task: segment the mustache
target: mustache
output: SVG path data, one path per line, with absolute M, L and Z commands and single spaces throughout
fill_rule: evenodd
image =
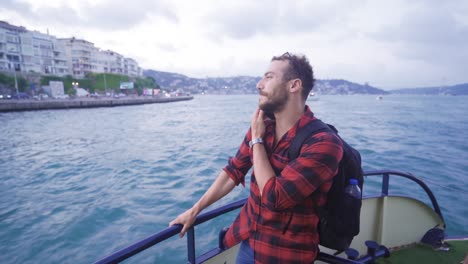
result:
M 269 94 L 263 92 L 259 92 L 259 95 L 266 96 Z

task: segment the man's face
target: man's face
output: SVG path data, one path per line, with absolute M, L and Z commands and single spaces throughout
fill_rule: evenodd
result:
M 289 61 L 282 61 L 276 60 L 271 62 L 268 69 L 262 78 L 257 85 L 257 89 L 259 90 L 259 106 L 261 110 L 268 114 L 273 114 L 279 112 L 283 110 L 289 98 L 289 93 L 287 85 L 288 82 L 283 80 L 284 73 L 289 65 Z

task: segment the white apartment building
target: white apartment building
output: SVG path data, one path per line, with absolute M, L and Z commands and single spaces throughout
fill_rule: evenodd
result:
M 124 74 L 128 75 L 129 76 L 134 76 L 134 77 L 143 75 L 142 74 L 142 70 L 138 65 L 138 64 L 135 60 L 130 58 L 126 58 L 124 61 Z
M 120 54 L 116 52 L 109 50 L 105 50 L 107 51 L 101 51 L 101 55 L 105 64 L 106 72 L 108 72 L 118 74 L 124 74 L 123 67 L 124 61 L 124 57 Z
M 20 34 L 27 31 L 24 27 L 20 27 L 14 26 L 0 20 L 0 71 L 11 71 L 14 67 L 17 71 L 21 71 L 21 65 L 22 61 L 20 41 Z
M 62 76 L 71 75 L 76 78 L 83 78 L 89 73 L 108 73 L 123 74 L 136 77 L 142 75 L 142 70 L 136 61 L 130 58 L 126 58 L 120 54 L 109 50 L 105 51 L 95 47 L 93 43 L 82 39 L 73 38 L 57 38 L 48 34 L 44 34 L 36 31 L 29 31 L 22 27 L 14 26 L 0 20 L 0 71 L 12 71 L 14 67 L 17 71 L 26 72 L 37 72 L 42 74 Z
M 94 44 L 88 41 L 71 37 L 73 38 L 64 38 L 58 39 L 58 43 L 64 47 L 65 52 L 67 59 L 68 68 L 70 69 L 70 73 L 75 77 L 80 78 L 84 77 L 89 73 L 95 72 L 94 58 L 96 53 L 97 53 L 97 49 Z
M 138 63 L 134 59 L 130 58 L 126 58 L 122 55 L 116 52 L 109 50 L 100 50 L 96 58 L 98 58 L 97 65 L 97 72 L 105 72 L 118 74 L 122 74 L 134 77 L 142 76 L 142 68 L 138 66 Z
M 53 51 L 54 55 L 53 60 L 53 74 L 60 76 L 68 75 L 72 74 L 68 63 L 69 59 L 67 55 L 65 46 L 58 39 L 54 37 L 53 40 Z
M 20 37 L 21 44 L 22 64 L 22 71 L 27 72 L 34 72 L 62 76 L 70 74 L 69 68 L 67 64 L 67 57 L 63 46 L 57 41 L 56 37 L 45 34 L 35 31 L 27 31 L 29 32 L 22 33 Z

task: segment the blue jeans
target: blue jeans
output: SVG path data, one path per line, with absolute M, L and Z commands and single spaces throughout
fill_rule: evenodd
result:
M 239 248 L 236 260 L 236 264 L 254 264 L 254 253 L 249 244 L 249 240 L 247 239 L 243 241 L 242 241 Z

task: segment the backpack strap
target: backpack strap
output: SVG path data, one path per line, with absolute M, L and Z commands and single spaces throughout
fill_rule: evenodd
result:
M 291 143 L 289 148 L 288 153 L 289 160 L 292 160 L 298 157 L 299 155 L 300 150 L 305 140 L 310 136 L 320 131 L 324 131 L 328 130 L 337 133 L 336 129 L 330 125 L 328 125 L 323 122 L 319 119 L 316 119 L 297 131 L 297 132 Z

